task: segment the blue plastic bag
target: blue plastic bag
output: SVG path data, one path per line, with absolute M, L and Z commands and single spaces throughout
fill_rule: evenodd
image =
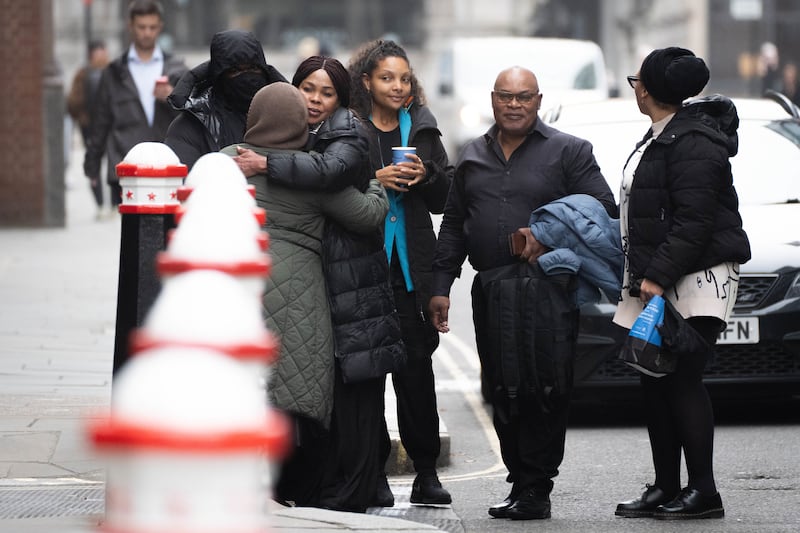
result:
M 652 297 L 633 324 L 620 352 L 619 358 L 629 365 L 641 372 L 654 377 L 661 377 L 674 371 L 677 365 L 677 357 L 662 347 L 662 337 L 658 329 L 664 325 L 665 303 L 663 297 L 657 295 Z

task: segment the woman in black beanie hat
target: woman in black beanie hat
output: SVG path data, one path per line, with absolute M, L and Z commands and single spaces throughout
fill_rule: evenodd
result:
M 733 103 L 721 94 L 682 103 L 701 92 L 710 78 L 706 64 L 687 49 L 672 47 L 652 51 L 644 60 L 637 75 L 628 77 L 641 112 L 651 118 L 653 125 L 631 155 L 624 169 L 620 195 L 620 224 L 626 261 L 622 295 L 613 321 L 629 329 L 649 299 L 658 294 L 668 300 L 702 338 L 697 347 L 665 346 L 679 360 L 674 374 L 641 373 L 655 478 L 639 498 L 618 504 L 615 515 L 626 517 L 651 517 L 659 519 L 722 518 L 725 512 L 713 476 L 713 409 L 702 379 L 703 369 L 713 356 L 713 346 L 735 303 L 740 265 L 750 259 L 749 243 L 742 225 L 728 157 L 736 155 L 738 119 Z M 688 483 L 683 489 L 680 478 L 682 450 L 687 465 Z

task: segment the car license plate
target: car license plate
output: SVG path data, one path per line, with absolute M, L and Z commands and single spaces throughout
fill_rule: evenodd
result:
M 758 317 L 731 317 L 727 322 L 727 328 L 718 336 L 717 344 L 755 344 L 759 342 L 759 322 Z

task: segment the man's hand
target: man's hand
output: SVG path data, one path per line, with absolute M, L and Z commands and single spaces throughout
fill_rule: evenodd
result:
M 169 82 L 167 76 L 163 76 L 158 78 L 155 85 L 153 93 L 156 99 L 160 101 L 165 102 L 168 96 L 172 93 L 174 88 Z
M 431 319 L 435 328 L 441 333 L 445 333 L 449 332 L 448 317 L 450 302 L 449 297 L 443 296 L 433 296 L 429 303 L 429 310 Z
M 525 247 L 520 255 L 520 259 L 534 265 L 540 256 L 547 252 L 548 248 L 541 244 L 532 233 L 529 226 L 518 229 L 515 233 L 524 235 L 526 242 Z
M 237 145 L 237 151 L 238 155 L 233 157 L 234 163 L 235 161 L 246 178 L 259 174 L 265 174 L 267 171 L 268 162 L 266 157 L 258 154 L 251 149 L 243 148 Z

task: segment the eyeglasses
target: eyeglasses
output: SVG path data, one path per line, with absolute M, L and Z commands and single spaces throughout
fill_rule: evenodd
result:
M 540 94 L 538 93 L 525 92 L 514 94 L 514 93 L 499 91 L 493 91 L 492 93 L 499 103 L 505 104 L 509 104 L 515 99 L 520 105 L 526 105 L 532 102 L 534 98 Z
M 627 76 L 627 81 L 631 88 L 635 88 L 635 83 L 639 81 L 640 79 L 639 77 L 635 76 Z

